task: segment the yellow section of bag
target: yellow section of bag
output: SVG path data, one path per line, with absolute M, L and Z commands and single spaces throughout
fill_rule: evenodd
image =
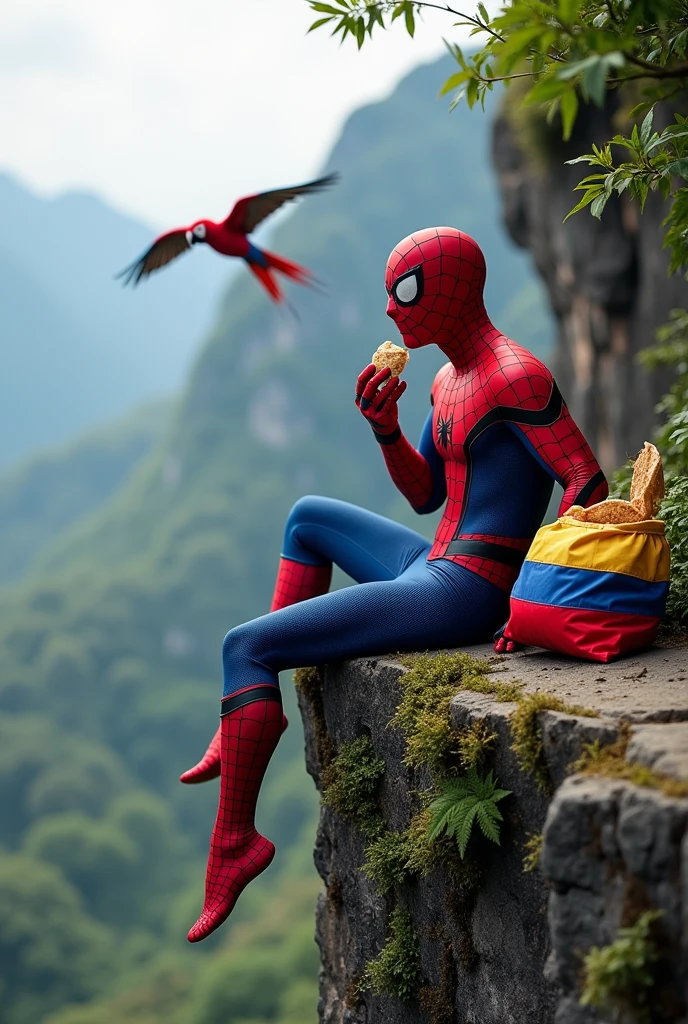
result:
M 605 524 L 582 521 L 563 515 L 555 523 L 542 527 L 536 535 L 527 555 L 527 561 L 624 574 L 651 582 L 663 582 L 669 580 L 670 554 L 663 521 L 655 520 L 618 524 Z

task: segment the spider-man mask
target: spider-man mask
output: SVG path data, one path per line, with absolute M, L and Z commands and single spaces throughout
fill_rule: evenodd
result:
M 486 274 L 485 260 L 480 248 L 469 235 L 449 226 L 421 230 L 410 235 L 397 244 L 387 261 L 386 286 L 389 297 L 386 313 L 395 321 L 407 348 L 415 348 L 434 343 L 444 347 L 468 332 L 484 316 L 483 291 Z

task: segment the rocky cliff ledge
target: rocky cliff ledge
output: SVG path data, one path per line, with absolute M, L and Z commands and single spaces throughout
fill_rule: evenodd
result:
M 314 860 L 325 885 L 317 909 L 317 940 L 321 949 L 320 1014 L 321 1024 L 404 1024 L 426 1020 L 431 1024 L 590 1024 L 601 1021 L 686 1021 L 688 966 L 688 650 L 662 648 L 607 666 L 572 662 L 533 650 L 499 659 L 479 646 L 457 656 L 364 659 L 297 673 L 309 771 L 324 797 Z M 499 797 L 498 844 L 487 839 L 474 820 L 463 859 L 455 838 L 428 839 L 429 803 L 471 770 L 474 778 L 493 780 L 510 795 Z M 598 1009 L 580 1003 L 583 993 Z

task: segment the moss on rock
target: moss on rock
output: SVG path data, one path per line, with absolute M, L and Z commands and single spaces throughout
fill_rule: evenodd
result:
M 385 762 L 376 755 L 372 742 L 368 736 L 362 736 L 342 746 L 322 773 L 323 802 L 334 809 L 342 818 L 358 828 L 366 836 L 376 835 L 383 829 L 383 822 L 378 803 L 378 794 L 380 782 L 385 770 Z
M 376 995 L 387 995 L 403 1000 L 410 1000 L 416 993 L 420 984 L 420 943 L 409 912 L 405 908 L 398 907 L 391 913 L 388 937 L 385 945 L 376 959 L 368 963 L 364 977 L 363 984 L 370 987 Z
M 323 679 L 322 670 L 317 667 L 297 668 L 294 673 L 294 681 L 295 687 L 304 697 L 308 705 L 313 726 L 316 754 L 321 770 L 325 770 L 336 754 L 336 747 L 327 730 L 324 711 L 323 696 Z
M 520 695 L 517 708 L 510 719 L 513 740 L 512 747 L 518 758 L 523 770 L 533 774 L 540 788 L 544 791 L 550 791 L 552 787 L 550 775 L 545 761 L 542 735 L 539 718 L 541 712 L 548 710 L 585 717 L 599 717 L 597 712 L 577 705 L 569 705 L 556 696 L 543 692 Z
M 599 775 L 627 781 L 635 785 L 660 790 L 665 796 L 677 798 L 688 798 L 688 783 L 659 773 L 644 765 L 626 761 L 627 748 L 631 737 L 631 730 L 628 723 L 623 723 L 620 730 L 619 738 L 613 744 L 601 745 L 598 740 L 585 746 L 583 756 L 572 766 L 575 772 L 588 775 Z

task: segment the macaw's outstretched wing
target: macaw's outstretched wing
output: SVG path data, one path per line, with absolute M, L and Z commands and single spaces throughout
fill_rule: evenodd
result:
M 187 229 L 179 228 L 168 232 L 158 237 L 141 257 L 124 269 L 116 277 L 124 279 L 122 284 L 127 285 L 133 281 L 134 287 L 143 278 L 166 265 L 192 247 L 186 237 Z
M 236 203 L 223 225 L 227 230 L 248 234 L 254 230 L 264 219 L 277 210 L 285 203 L 296 199 L 303 195 L 318 192 L 331 186 L 339 180 L 339 174 L 333 173 L 319 179 L 296 186 L 283 188 L 241 198 Z

